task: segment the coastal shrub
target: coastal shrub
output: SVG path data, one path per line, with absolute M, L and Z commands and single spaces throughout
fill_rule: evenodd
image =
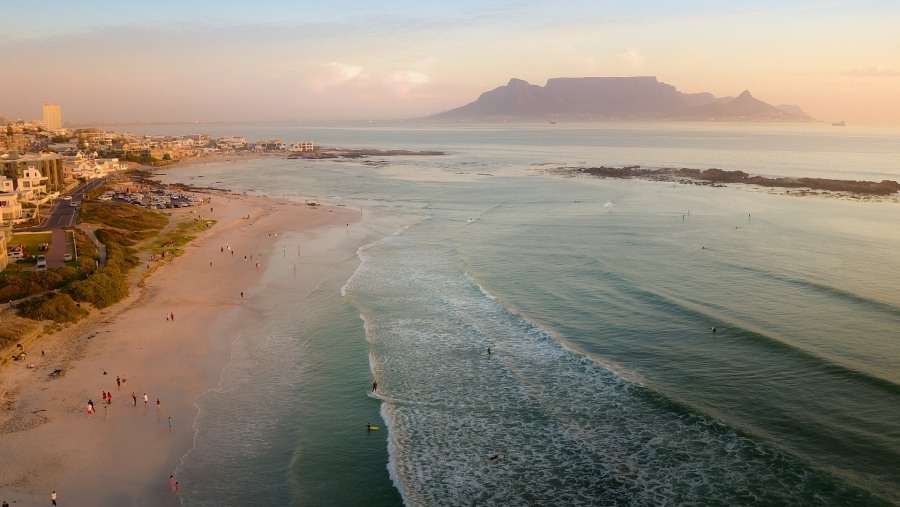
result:
M 91 202 L 87 204 L 79 215 L 79 219 L 84 222 L 98 223 L 107 227 L 129 232 L 131 237 L 138 239 L 144 239 L 152 236 L 159 232 L 168 222 L 168 218 L 163 214 L 130 204 L 110 202 L 102 203 Z
M 0 287 L 0 301 L 7 302 L 61 287 L 66 283 L 78 277 L 78 272 L 73 268 L 64 266 L 41 271 L 33 271 L 9 273 L 4 279 L 4 283 Z
M 66 322 L 76 322 L 87 315 L 87 311 L 78 307 L 69 295 L 62 293 L 51 293 L 29 299 L 17 305 L 17 307 L 21 316 L 35 320 L 42 320 L 46 319 L 61 323 Z
M 119 301 L 128 295 L 127 281 L 122 273 L 114 268 L 105 268 L 98 271 L 86 279 L 74 282 L 65 287 L 64 292 L 74 300 L 89 303 L 98 308 L 105 308 Z

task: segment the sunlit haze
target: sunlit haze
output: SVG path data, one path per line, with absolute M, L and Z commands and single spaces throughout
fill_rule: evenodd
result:
M 900 3 L 891 1 L 635 1 L 570 0 L 417 2 L 398 0 L 382 2 L 336 1 L 320 2 L 254 1 L 49 2 L 4 2 L 0 19 L 0 47 L 5 75 L 0 92 L 0 115 L 25 119 L 40 119 L 43 100 L 60 105 L 65 124 L 121 122 L 388 119 L 421 117 L 463 105 L 514 77 L 541 85 L 553 77 L 620 76 L 654 76 L 686 93 L 709 92 L 717 96 L 736 96 L 744 90 L 773 105 L 794 104 L 823 121 L 900 123 L 900 31 Z

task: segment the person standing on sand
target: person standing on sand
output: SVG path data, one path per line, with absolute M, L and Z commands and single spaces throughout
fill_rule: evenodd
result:
M 119 376 L 118 375 L 116 379 L 117 385 L 117 390 L 120 390 L 121 388 L 121 377 Z
M 372 388 L 372 393 L 375 393 L 377 389 L 377 381 L 373 381 Z
M 143 402 L 146 409 L 148 405 L 148 397 L 147 393 L 144 393 L 143 396 Z
M 106 392 L 104 391 L 102 391 L 102 403 L 105 404 L 106 404 L 107 396 Z
M 135 392 L 132 393 L 133 400 L 133 404 L 136 408 L 137 397 Z
M 170 488 L 173 493 L 175 492 L 175 486 L 176 482 L 173 475 L 170 475 L 169 482 Z
M 107 394 L 107 405 L 111 405 L 111 401 L 112 395 L 111 397 L 111 392 Z
M 157 412 L 160 412 L 161 410 L 161 404 L 159 398 L 157 398 L 156 403 L 156 408 Z
M 57 494 L 55 490 L 53 490 L 51 494 L 51 505 L 53 506 L 57 506 Z
M 173 425 L 173 420 L 171 416 L 169 416 L 167 422 L 168 426 L 168 430 L 171 434 Z
M 89 420 L 90 419 L 92 418 L 93 408 L 93 402 L 90 400 L 89 400 L 87 408 L 87 412 L 89 416 Z

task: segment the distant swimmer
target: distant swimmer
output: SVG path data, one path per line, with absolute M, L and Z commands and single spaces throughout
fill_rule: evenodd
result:
M 487 456 L 485 459 L 490 462 L 498 461 L 503 459 L 505 457 L 501 454 L 493 454 L 495 455 Z
M 711 330 L 713 334 L 717 333 L 717 329 L 714 325 L 711 329 Z

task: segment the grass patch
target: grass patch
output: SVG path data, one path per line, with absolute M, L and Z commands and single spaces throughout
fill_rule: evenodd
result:
M 79 216 L 79 220 L 83 222 L 99 223 L 111 228 L 130 231 L 135 239 L 146 239 L 156 234 L 168 223 L 168 219 L 165 215 L 130 204 L 110 202 L 90 202 L 84 204 L 83 209 Z
M 24 245 L 26 249 L 27 255 L 39 255 L 43 253 L 39 248 L 40 243 L 51 243 L 52 233 L 46 233 L 24 234 L 14 234 L 8 244 L 9 247 Z

